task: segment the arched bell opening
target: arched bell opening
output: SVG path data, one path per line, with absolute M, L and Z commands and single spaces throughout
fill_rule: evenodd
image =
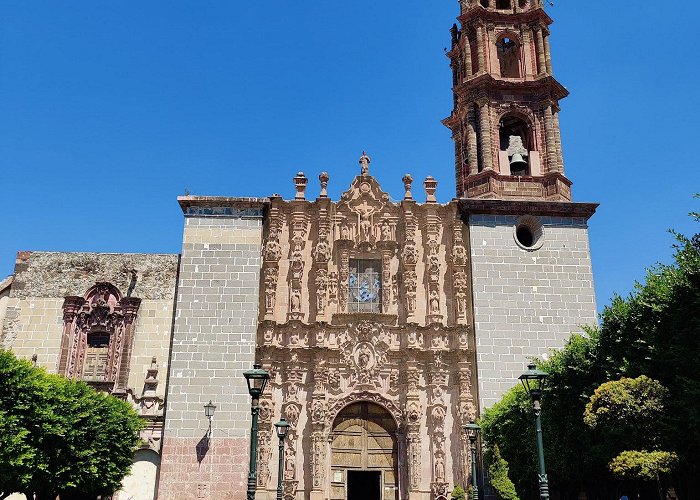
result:
M 533 167 L 533 158 L 536 154 L 534 150 L 530 123 L 521 116 L 516 114 L 506 114 L 500 121 L 499 126 L 500 146 L 499 163 L 501 173 L 506 173 L 507 175 L 520 176 L 534 175 L 537 173 Z
M 393 416 L 383 407 L 377 404 L 368 402 L 357 402 L 345 407 L 335 418 L 330 436 L 331 448 L 331 500 L 399 500 L 398 445 L 397 424 Z
M 521 78 L 521 45 L 515 37 L 507 35 L 503 35 L 498 40 L 496 44 L 500 70 L 500 76 L 503 78 Z

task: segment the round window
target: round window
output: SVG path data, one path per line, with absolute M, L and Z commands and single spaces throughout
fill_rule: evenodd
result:
M 517 222 L 514 229 L 514 238 L 517 244 L 522 248 L 529 251 L 540 249 L 544 241 L 543 234 L 543 227 L 539 220 L 531 216 L 522 216 Z

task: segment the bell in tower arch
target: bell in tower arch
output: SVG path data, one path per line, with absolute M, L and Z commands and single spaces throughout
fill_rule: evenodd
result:
M 509 160 L 511 175 L 518 176 L 527 175 L 528 171 L 528 150 L 524 147 L 522 139 L 520 136 L 515 136 L 511 135 L 509 138 L 509 143 L 507 151 Z

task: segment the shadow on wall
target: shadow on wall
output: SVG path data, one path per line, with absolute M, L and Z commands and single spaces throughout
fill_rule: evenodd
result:
M 206 433 L 200 440 L 196 446 L 197 461 L 201 464 L 208 452 L 210 447 L 210 442 L 209 433 Z

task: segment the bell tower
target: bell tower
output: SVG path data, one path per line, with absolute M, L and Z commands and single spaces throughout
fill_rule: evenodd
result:
M 461 11 L 458 19 L 461 27 L 453 25 L 451 49 L 448 53 L 453 74 L 454 110 L 443 122 L 452 132 L 455 148 L 456 185 L 458 198 L 571 201 L 571 182 L 565 177 L 558 118 L 559 101 L 569 93 L 553 76 L 549 39 L 549 26 L 553 21 L 544 10 L 542 0 L 460 0 Z

